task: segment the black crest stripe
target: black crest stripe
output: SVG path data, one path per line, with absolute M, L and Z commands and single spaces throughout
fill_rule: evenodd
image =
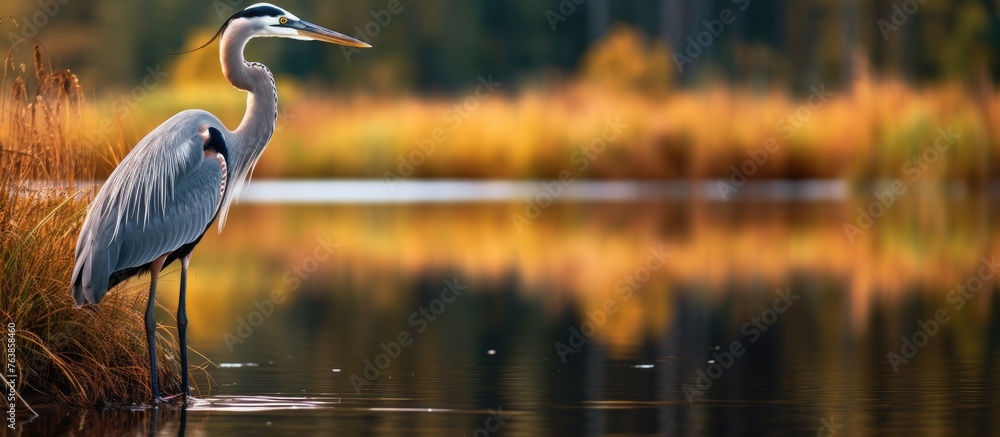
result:
M 268 17 L 276 17 L 283 16 L 284 12 L 272 6 L 258 6 L 260 7 L 249 8 L 241 12 L 236 14 L 234 18 L 243 18 Z

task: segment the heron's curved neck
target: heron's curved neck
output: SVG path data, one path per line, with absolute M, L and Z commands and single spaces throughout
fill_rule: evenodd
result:
M 236 166 L 234 173 L 240 174 L 252 167 L 263 152 L 274 131 L 277 117 L 277 95 L 273 75 L 263 64 L 245 61 L 243 52 L 246 44 L 252 36 L 247 30 L 239 27 L 230 27 L 223 35 L 221 44 L 220 55 L 224 75 L 233 86 L 248 93 L 246 113 L 241 123 L 233 132 L 239 148 L 231 148 L 231 164 Z

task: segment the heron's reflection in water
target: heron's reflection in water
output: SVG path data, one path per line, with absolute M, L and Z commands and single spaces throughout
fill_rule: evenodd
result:
M 179 420 L 175 422 L 168 418 L 166 422 L 168 429 L 177 426 L 176 436 L 183 437 L 185 434 L 187 426 L 187 415 L 188 417 L 187 406 L 178 409 L 179 413 Z M 156 408 L 151 410 L 152 412 L 149 423 L 149 431 L 148 435 L 152 437 L 157 435 L 158 417 L 164 409 L 162 408 Z

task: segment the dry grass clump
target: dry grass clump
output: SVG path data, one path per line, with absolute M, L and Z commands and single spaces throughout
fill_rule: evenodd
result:
M 69 71 L 50 71 L 45 65 L 42 52 L 37 46 L 33 53 L 33 71 L 8 56 L 4 64 L 5 91 L 0 122 L 0 312 L 2 323 L 16 326 L 17 390 L 25 401 L 79 406 L 144 402 L 150 399 L 148 359 L 143 329 L 144 292 L 136 289 L 111 292 L 100 306 L 76 309 L 69 292 L 77 236 L 93 191 L 83 186 L 93 179 L 92 155 L 76 153 L 82 137 L 78 123 L 83 95 L 76 76 Z M 160 378 L 167 390 L 178 388 L 178 375 L 169 364 L 162 366 Z M 176 354 L 172 338 L 159 341 L 161 359 Z

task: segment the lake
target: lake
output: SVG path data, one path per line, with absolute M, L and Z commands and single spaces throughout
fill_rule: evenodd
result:
M 46 414 L 25 426 L 28 434 L 133 435 L 155 431 L 161 435 L 618 435 L 981 435 L 1000 428 L 1000 331 L 993 262 L 998 251 L 997 204 L 987 197 L 926 190 L 871 211 L 875 197 L 846 194 L 847 187 L 822 185 L 787 195 L 725 201 L 709 196 L 656 195 L 656 186 L 621 197 L 568 194 L 545 206 L 523 185 L 486 201 L 462 198 L 335 202 L 318 191 L 303 200 L 273 205 L 285 187 L 278 185 L 276 198 L 262 188 L 233 210 L 224 234 L 209 233 L 194 254 L 189 287 L 190 340 L 198 398 L 187 412 L 171 407 Z M 160 305 L 175 309 L 179 266 L 171 266 L 158 291 Z M 161 309 L 162 331 L 173 331 L 172 317 Z

